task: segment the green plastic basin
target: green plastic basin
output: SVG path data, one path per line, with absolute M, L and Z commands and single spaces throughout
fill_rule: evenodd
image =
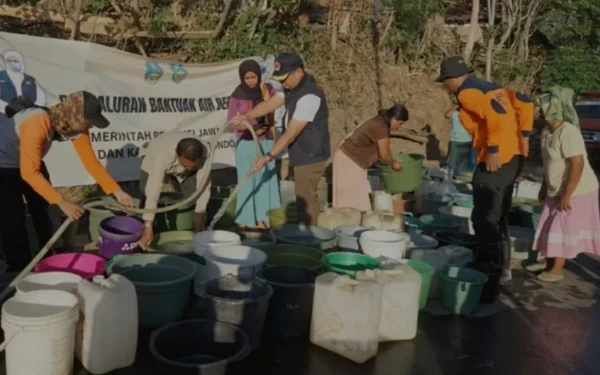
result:
M 150 246 L 146 251 L 184 256 L 190 256 L 193 252 L 193 247 L 192 243 L 194 235 L 194 231 L 170 231 L 161 233 L 155 235 Z
M 357 271 L 363 271 L 369 269 L 377 269 L 381 267 L 381 263 L 376 259 L 367 255 L 358 253 L 348 252 L 336 252 L 328 254 L 323 257 L 323 269 L 327 272 L 332 272 L 344 275 L 347 275 L 353 278 L 355 277 Z
M 468 268 L 452 267 L 448 267 L 439 273 L 442 281 L 442 304 L 444 308 L 456 314 L 469 315 L 476 311 L 479 307 L 480 301 L 484 286 L 488 279 L 486 275 L 480 272 Z
M 380 162 L 376 163 L 376 168 L 379 169 L 381 178 L 386 192 L 394 194 L 413 192 L 422 184 L 422 165 L 424 158 L 424 156 L 416 154 L 394 154 L 394 159 L 399 161 L 403 166 L 403 171 L 399 172 L 393 170 L 390 165 Z

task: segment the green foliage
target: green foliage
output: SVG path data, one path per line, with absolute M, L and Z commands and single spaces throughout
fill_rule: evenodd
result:
M 398 0 L 383 1 L 383 5 L 392 5 L 396 11 L 398 20 L 397 25 L 396 42 L 400 42 L 404 44 L 413 43 L 417 41 L 426 24 L 428 19 L 434 15 L 440 14 L 444 12 L 448 2 L 444 0 L 420 0 L 416 1 Z
M 109 8 L 110 4 L 108 0 L 88 0 L 84 2 L 84 7 L 83 12 L 86 13 L 98 14 L 101 13 Z
M 543 19 L 540 23 L 540 29 L 548 36 L 552 43 L 561 46 L 575 46 L 595 49 L 600 47 L 600 12 L 600 1 L 596 0 L 564 0 L 560 1 L 554 0 L 547 4 L 547 10 L 543 15 Z
M 176 24 L 172 20 L 173 15 L 171 10 L 165 6 L 154 7 L 152 18 L 147 26 L 148 30 L 153 32 L 164 33 L 176 29 Z
M 576 92 L 589 91 L 596 91 L 600 90 L 600 76 L 597 69 L 600 65 L 600 51 L 593 52 L 584 50 L 576 47 L 561 47 L 552 52 L 546 62 L 541 74 L 541 88 L 544 89 L 556 84 L 574 89 Z

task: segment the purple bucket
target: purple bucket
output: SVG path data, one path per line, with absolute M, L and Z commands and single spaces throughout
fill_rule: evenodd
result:
M 143 229 L 143 222 L 138 218 L 126 216 L 115 216 L 104 219 L 100 222 L 98 230 L 99 234 L 99 254 L 105 258 L 110 259 L 117 255 L 122 255 L 138 253 L 141 251 L 139 244 Z

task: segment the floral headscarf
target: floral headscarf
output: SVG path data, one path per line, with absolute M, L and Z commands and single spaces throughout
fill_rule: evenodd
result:
M 546 121 L 550 122 L 556 120 L 568 122 L 578 127 L 579 127 L 579 120 L 573 104 L 574 92 L 572 89 L 555 85 L 550 88 L 548 93 L 541 95 L 536 101 L 536 103 L 541 109 L 542 114 Z

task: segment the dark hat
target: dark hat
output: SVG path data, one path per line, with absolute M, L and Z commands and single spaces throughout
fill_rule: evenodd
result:
M 84 103 L 84 118 L 91 124 L 95 127 L 102 129 L 107 127 L 111 123 L 108 119 L 102 115 L 102 108 L 100 100 L 94 95 L 86 91 L 83 91 Z
M 444 60 L 441 64 L 439 77 L 436 80 L 436 82 L 442 82 L 447 79 L 460 77 L 461 76 L 470 74 L 474 72 L 474 69 L 468 67 L 464 60 L 461 56 L 453 56 L 455 57 L 450 57 Z
M 296 53 L 288 52 L 283 53 L 279 54 L 275 61 L 274 66 L 274 72 L 272 78 L 277 81 L 284 81 L 289 75 L 291 73 L 297 69 L 300 68 L 304 69 L 304 65 L 302 60 Z

